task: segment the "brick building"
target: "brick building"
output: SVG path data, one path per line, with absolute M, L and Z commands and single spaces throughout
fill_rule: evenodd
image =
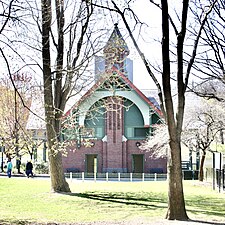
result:
M 129 49 L 116 24 L 112 33 L 104 49 L 104 56 L 96 58 L 96 81 L 92 88 L 66 113 L 64 124 L 63 135 L 64 139 L 68 141 L 67 156 L 63 157 L 63 165 L 65 170 L 72 169 L 79 171 L 90 172 L 133 172 L 137 173 L 158 171 L 161 172 L 166 172 L 166 158 L 157 159 L 151 156 L 151 152 L 147 150 L 143 150 L 139 148 L 141 144 L 161 120 L 162 114 L 154 98 L 147 98 L 132 82 L 133 73 L 132 70 L 132 61 L 126 57 L 129 55 Z

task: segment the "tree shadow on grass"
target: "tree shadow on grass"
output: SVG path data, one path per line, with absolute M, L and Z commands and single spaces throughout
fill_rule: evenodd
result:
M 151 197 L 147 196 L 146 198 L 133 196 L 130 193 L 130 195 L 122 193 L 113 193 L 107 192 L 101 193 L 97 193 L 89 192 L 91 193 L 85 192 L 87 193 L 65 193 L 68 195 L 83 198 L 88 199 L 105 202 L 116 203 L 121 204 L 138 206 L 150 209 L 158 208 L 165 209 L 167 208 L 167 200 L 162 197 L 152 196 Z
M 86 192 L 84 193 L 65 193 L 68 195 L 77 197 L 82 198 L 94 200 L 102 202 L 106 202 L 122 204 L 128 205 L 139 206 L 143 208 L 143 210 L 162 209 L 167 209 L 167 196 L 162 194 L 162 195 L 157 194 L 153 193 L 144 193 L 140 194 L 129 192 L 131 193 L 115 192 L 117 193 L 107 192 Z M 200 214 L 210 216 L 210 215 L 215 216 L 219 218 L 224 218 L 224 211 L 222 206 L 223 202 L 219 201 L 218 199 L 197 197 L 197 199 L 195 195 L 195 198 L 188 199 L 186 202 L 188 206 L 197 209 L 187 209 L 187 211 L 197 215 Z M 190 220 L 186 223 L 192 222 L 202 224 L 225 225 L 225 222 L 213 221 L 212 222 L 204 220 Z
M 218 224 L 222 224 L 225 225 L 225 211 L 224 207 L 225 205 L 223 199 L 215 198 L 204 196 L 205 197 L 199 196 L 194 196 L 193 198 L 187 199 L 185 200 L 187 207 L 192 207 L 192 209 L 186 210 L 196 215 L 200 214 L 210 216 L 216 216 L 220 218 L 224 218 L 224 222 L 223 223 L 219 223 Z M 208 223 L 209 224 L 217 224 L 217 223 Z M 207 224 L 207 222 L 205 222 L 206 224 Z

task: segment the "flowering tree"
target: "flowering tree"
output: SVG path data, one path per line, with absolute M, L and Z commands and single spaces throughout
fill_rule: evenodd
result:
M 224 122 L 224 103 L 216 104 L 217 100 L 202 100 L 202 104 L 195 107 L 194 112 L 189 111 L 189 116 L 185 124 L 182 134 L 182 141 L 186 146 L 194 151 L 201 151 L 201 156 L 199 172 L 199 181 L 203 181 L 204 177 L 204 172 L 203 170 L 207 152 L 212 152 L 211 144 L 215 142 L 223 142 Z
M 166 124 L 161 124 L 154 127 L 153 131 L 147 138 L 147 140 L 138 148 L 145 150 L 147 149 L 152 153 L 150 154 L 156 158 L 159 158 L 166 157 L 169 147 L 169 139 L 168 130 Z

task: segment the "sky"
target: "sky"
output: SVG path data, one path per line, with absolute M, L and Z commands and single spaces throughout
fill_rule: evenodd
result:
M 139 19 L 143 24 L 140 30 L 138 25 L 133 33 L 138 43 L 141 50 L 149 61 L 155 66 L 161 66 L 161 43 L 160 45 L 161 37 L 161 10 L 156 7 L 149 2 L 149 0 L 138 0 L 133 2 L 133 8 Z M 118 16 L 113 20 L 119 23 L 118 27 L 119 27 L 121 33 L 124 37 L 127 43 L 130 50 L 129 58 L 133 59 L 134 76 L 133 81 L 136 86 L 141 90 L 155 90 L 156 87 L 149 75 L 133 44 L 129 36 L 128 35 L 123 23 Z M 181 5 L 181 1 L 174 0 L 170 0 L 169 3 L 170 10 L 172 10 L 174 6 Z M 111 27 L 111 31 L 109 31 L 109 37 L 115 25 L 113 23 L 108 25 Z M 38 57 L 32 52 L 31 58 Z M 128 20 L 132 28 L 133 17 L 132 20 Z M 38 75 L 38 79 L 41 79 L 42 75 Z M 160 75 L 157 75 L 159 79 L 160 81 Z M 38 70 L 37 66 L 34 70 Z
M 156 65 L 161 62 L 161 51 L 160 47 L 161 33 L 161 14 L 160 10 L 150 4 L 148 0 L 138 0 L 134 6 L 135 11 L 140 21 L 144 23 L 142 26 L 139 35 L 139 29 L 136 29 L 134 34 L 141 50 L 144 54 L 147 59 L 152 63 Z M 154 83 L 150 77 L 145 67 L 143 62 L 137 52 L 132 42 L 129 37 L 126 40 L 129 48 L 131 52 L 129 58 L 133 59 L 134 67 L 134 78 L 133 82 L 138 88 L 142 90 L 151 89 L 157 89 Z M 119 24 L 119 28 L 123 25 L 121 20 Z M 122 28 L 120 33 L 123 33 L 123 28 Z M 125 28 L 124 32 L 126 32 Z

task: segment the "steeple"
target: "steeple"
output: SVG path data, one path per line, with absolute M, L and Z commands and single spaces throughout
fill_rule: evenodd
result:
M 113 31 L 103 50 L 105 58 L 105 70 L 110 69 L 114 66 L 122 72 L 124 72 L 125 61 L 127 56 L 129 55 L 129 49 L 118 28 L 118 24 L 116 23 Z
M 129 49 L 127 45 L 118 28 L 118 24 L 117 23 L 114 25 L 114 29 L 105 46 L 103 50 L 104 56 L 95 56 L 95 80 L 98 80 L 100 76 L 105 76 L 103 75 L 112 69 L 113 69 L 117 68 L 119 72 L 123 73 L 123 74 L 129 78 L 129 80 L 133 82 L 133 61 L 127 57 L 129 54 Z
M 119 30 L 118 25 L 118 23 L 117 22 L 114 26 L 114 29 L 111 35 L 104 48 L 104 54 L 106 54 L 112 52 L 116 50 L 121 53 L 125 54 L 127 57 L 129 54 L 129 49 Z

